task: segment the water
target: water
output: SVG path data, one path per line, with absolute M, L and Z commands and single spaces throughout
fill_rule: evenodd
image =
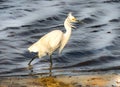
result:
M 54 29 L 58 28 L 64 31 L 63 23 L 66 17 L 69 12 L 73 12 L 73 15 L 84 22 L 84 24 L 76 25 L 77 29 L 73 30 L 72 35 L 68 43 L 60 56 L 56 51 L 53 55 L 53 71 L 52 71 L 54 75 L 73 75 L 95 73 L 119 73 L 120 61 L 120 5 L 120 1 L 118 0 L 109 1 L 103 0 L 97 1 L 99 0 L 76 0 L 72 1 L 68 0 L 59 0 L 61 1 L 53 0 L 17 0 L 19 1 L 11 0 L 0 0 L 0 56 L 0 76 L 28 75 L 32 73 L 34 74 L 47 75 L 49 72 L 49 57 L 47 56 L 43 58 L 32 61 L 33 69 L 29 70 L 27 65 L 30 60 L 34 55 L 28 52 L 27 48 L 33 43 L 35 42 L 43 35 Z

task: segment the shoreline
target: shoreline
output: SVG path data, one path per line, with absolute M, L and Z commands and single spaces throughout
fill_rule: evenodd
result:
M 9 77 L 0 79 L 0 87 L 120 87 L 120 74 L 100 74 L 96 75 L 87 75 L 71 76 L 61 76 L 45 77 Z

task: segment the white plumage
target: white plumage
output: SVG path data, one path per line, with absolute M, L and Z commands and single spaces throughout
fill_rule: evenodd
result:
M 54 51 L 60 46 L 62 38 L 63 38 L 63 33 L 59 30 L 56 30 L 52 31 L 45 35 L 39 40 L 27 49 L 31 52 L 38 52 L 38 54 L 39 58 L 40 58 L 46 55 L 47 54 L 51 55 L 53 51 Z
M 77 22 L 77 20 L 73 15 L 72 17 L 72 13 L 69 13 L 67 18 L 65 19 L 64 26 L 66 30 L 66 32 L 64 33 L 60 30 L 54 30 L 45 35 L 38 40 L 38 41 L 28 48 L 29 51 L 32 52 L 38 52 L 38 57 L 40 58 L 48 54 L 50 57 L 54 51 L 59 48 L 59 53 L 61 53 L 61 52 L 67 43 L 71 35 L 72 26 L 73 27 L 74 27 L 71 23 L 73 22 Z

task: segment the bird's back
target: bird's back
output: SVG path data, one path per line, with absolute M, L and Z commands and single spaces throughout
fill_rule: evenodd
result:
M 45 35 L 35 43 L 27 49 L 31 52 L 38 52 L 38 56 L 41 57 L 47 55 L 45 54 L 50 54 L 48 55 L 52 54 L 52 52 L 56 50 L 60 45 L 61 41 L 63 37 L 63 32 L 59 30 L 56 30 L 52 31 Z

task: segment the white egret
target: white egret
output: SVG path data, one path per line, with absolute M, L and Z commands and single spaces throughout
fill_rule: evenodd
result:
M 49 55 L 50 57 L 50 61 L 52 66 L 52 54 L 55 50 L 59 48 L 59 53 L 61 53 L 61 52 L 67 43 L 71 35 L 72 28 L 74 28 L 76 27 L 72 25 L 72 22 L 78 22 L 78 21 L 74 16 L 73 17 L 71 12 L 70 12 L 64 22 L 64 26 L 66 30 L 66 32 L 64 33 L 60 30 L 54 30 L 45 35 L 38 40 L 38 41 L 28 48 L 29 51 L 32 52 L 38 52 L 38 57 L 41 58 L 44 56 Z M 34 58 L 27 64 L 30 65 L 30 63 L 36 58 Z

